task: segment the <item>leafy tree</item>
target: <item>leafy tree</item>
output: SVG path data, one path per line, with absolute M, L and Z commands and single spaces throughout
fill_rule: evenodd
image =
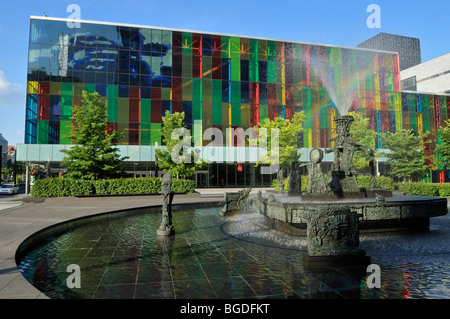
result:
M 445 125 L 439 128 L 438 131 L 438 136 L 440 141 L 440 145 L 437 146 L 437 150 L 439 155 L 439 164 L 441 164 L 444 168 L 445 169 L 449 169 L 450 167 L 450 120 L 446 120 L 448 121 L 445 121 Z
M 300 134 L 304 131 L 303 124 L 306 117 L 303 111 L 301 112 L 296 112 L 291 119 L 285 119 L 281 116 L 277 116 L 272 120 L 268 118 L 258 126 L 254 128 L 258 135 L 259 146 L 267 148 L 267 154 L 260 157 L 256 165 L 257 166 L 261 164 L 279 164 L 284 169 L 289 169 L 291 163 L 300 159 L 302 153 L 299 153 L 299 149 L 303 146 L 301 141 Z M 256 139 L 250 140 L 250 145 L 256 145 Z M 274 139 L 277 135 L 273 135 L 278 131 L 278 144 Z M 265 146 L 263 141 L 268 141 Z
M 375 150 L 375 144 L 376 132 L 368 129 L 369 118 L 355 112 L 349 112 L 348 115 L 350 115 L 355 119 L 351 126 L 350 131 L 353 141 L 361 145 L 361 149 L 355 152 L 353 158 L 353 164 L 357 170 L 361 170 L 369 166 L 370 162 L 370 150 L 374 149 L 377 156 L 377 150 Z
M 122 135 L 115 131 L 108 133 L 108 128 L 106 122 L 106 107 L 100 96 L 97 92 L 91 93 L 84 91 L 82 92 L 83 102 L 83 106 L 74 106 L 72 113 L 72 134 L 69 138 L 74 145 L 69 149 L 61 151 L 66 154 L 61 165 L 67 167 L 69 172 L 67 176 L 78 179 L 94 179 L 115 178 L 123 175 L 123 171 L 120 163 L 127 158 L 119 156 L 116 145 Z
M 14 171 L 15 172 L 17 177 L 25 173 L 26 169 L 25 163 L 17 162 L 15 164 L 10 160 L 8 160 L 5 167 L 2 168 L 2 175 L 7 177 L 9 180 L 9 178 L 13 179 L 14 175 Z M 16 182 L 15 180 L 14 183 Z
M 387 162 L 390 166 L 390 173 L 395 176 L 401 178 L 405 181 L 409 181 L 413 178 L 417 178 L 425 174 L 429 167 L 425 162 L 426 158 L 423 145 L 432 142 L 426 140 L 430 133 L 428 132 L 420 132 L 416 134 L 411 130 L 402 129 L 392 133 L 391 132 L 382 134 L 382 138 L 383 148 L 391 151 L 389 152 L 383 152 L 381 155 L 387 158 Z
M 168 111 L 166 111 L 165 115 L 162 119 L 163 125 L 161 132 L 162 137 L 165 144 L 165 149 L 156 149 L 156 153 L 158 164 L 158 166 L 166 172 L 170 172 L 178 178 L 182 178 L 186 179 L 192 177 L 196 170 L 205 168 L 207 163 L 198 159 L 198 154 L 191 150 L 193 143 L 193 139 L 191 133 L 187 128 L 184 122 L 185 114 L 184 112 L 176 112 L 172 114 Z

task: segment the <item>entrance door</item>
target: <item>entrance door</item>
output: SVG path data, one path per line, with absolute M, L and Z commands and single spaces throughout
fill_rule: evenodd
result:
M 209 186 L 208 183 L 209 177 L 208 179 L 209 174 L 208 171 L 197 171 L 196 173 L 195 171 L 196 177 L 196 187 L 199 188 L 206 188 Z

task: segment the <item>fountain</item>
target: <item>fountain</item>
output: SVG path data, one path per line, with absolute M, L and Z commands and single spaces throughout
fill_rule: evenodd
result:
M 412 297 L 433 296 L 448 298 L 448 290 L 445 285 L 450 270 L 448 266 L 448 237 L 450 226 L 448 219 L 438 218 L 447 214 L 447 198 L 394 195 L 377 185 L 375 181 L 373 151 L 371 161 L 372 179 L 371 188 L 359 189 L 356 179 L 356 171 L 352 164 L 353 153 L 360 147 L 351 140 L 349 129 L 353 120 L 342 107 L 350 104 L 356 93 L 344 88 L 342 103 L 337 103 L 339 98 L 328 82 L 323 82 L 342 117 L 335 117 L 337 130 L 333 149 L 325 150 L 336 155 L 327 179 L 321 167 L 324 151 L 317 148 L 311 151 L 309 164 L 292 163 L 289 174 L 289 192 L 284 194 L 284 171 L 278 171 L 279 192 L 250 195 L 251 188 L 224 195 L 224 205 L 219 216 L 217 207 L 194 210 L 179 210 L 176 217 L 177 237 L 173 236 L 171 204 L 173 197 L 171 189 L 171 175 L 165 174 L 162 180 L 163 205 L 161 226 L 157 229 L 158 214 L 135 215 L 122 220 L 86 224 L 50 241 L 28 255 L 18 254 L 19 268 L 27 279 L 51 297 L 103 298 L 111 295 L 138 298 L 226 298 L 285 297 L 318 298 L 355 297 L 404 298 L 404 290 L 412 291 Z M 347 270 L 355 267 L 365 270 L 370 262 L 381 264 L 389 275 L 386 282 L 383 277 L 384 290 L 363 288 L 361 280 L 367 273 L 357 275 L 357 281 L 350 281 Z M 75 291 L 60 285 L 61 265 L 65 264 L 64 256 L 70 256 L 70 263 L 83 263 L 83 278 L 88 278 L 80 289 Z M 433 231 L 423 236 L 390 234 L 379 240 L 379 231 L 428 230 L 432 217 L 437 217 Z M 308 191 L 302 193 L 299 169 L 302 165 L 308 168 Z M 360 233 L 364 233 L 364 249 L 360 249 Z M 251 210 L 244 210 L 246 199 Z M 88 251 L 86 259 L 79 251 Z M 305 277 L 304 268 L 310 273 Z M 95 240 L 79 240 L 87 237 Z
M 380 188 L 374 183 L 367 189 L 360 189 L 356 180 L 357 172 L 352 163 L 353 154 L 361 147 L 351 139 L 350 127 L 354 119 L 348 115 L 334 117 L 337 131 L 334 140 L 334 148 L 325 150 L 328 153 L 334 152 L 334 162 L 328 174 L 329 184 L 320 166 L 325 153 L 320 149 L 313 149 L 310 154 L 310 163 L 299 165 L 308 167 L 308 189 L 306 193 L 296 192 L 297 164 L 293 164 L 289 177 L 289 196 L 276 196 L 272 193 L 266 198 L 259 194 L 250 198 L 252 209 L 264 215 L 265 225 L 296 236 L 307 236 L 308 252 L 304 259 L 305 265 L 313 267 L 335 265 L 356 264 L 367 265 L 371 260 L 359 246 L 359 231 L 366 232 L 412 230 L 428 230 L 430 218 L 447 215 L 447 198 L 394 195 L 391 191 Z

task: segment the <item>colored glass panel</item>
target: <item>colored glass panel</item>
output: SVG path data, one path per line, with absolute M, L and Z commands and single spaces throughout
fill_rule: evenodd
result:
M 108 98 L 106 103 L 107 109 L 107 121 L 110 122 L 117 122 L 118 120 L 118 99 L 116 98 Z
M 433 137 L 446 119 L 450 108 L 450 97 L 427 94 L 400 93 L 399 55 L 381 52 L 328 46 L 186 32 L 96 24 L 85 24 L 78 30 L 69 29 L 64 22 L 31 19 L 26 107 L 26 123 L 25 142 L 59 143 L 68 141 L 61 136 L 67 132 L 62 122 L 70 122 L 73 106 L 82 105 L 81 90 L 96 91 L 106 100 L 108 127 L 127 133 L 120 143 L 146 145 L 161 138 L 154 132 L 161 124 L 161 118 L 166 110 L 173 112 L 186 111 L 185 124 L 191 129 L 194 120 L 201 119 L 203 130 L 212 125 L 223 127 L 253 125 L 278 115 L 289 118 L 296 112 L 304 110 L 307 118 L 303 126 L 309 129 L 301 137 L 306 147 L 326 147 L 334 132 L 333 116 L 340 113 L 336 108 L 344 100 L 356 111 L 369 118 L 369 128 L 381 131 L 393 131 L 403 128 L 430 130 Z M 433 138 L 430 152 L 435 152 L 436 142 Z M 68 55 L 62 60 L 61 52 Z
M 71 144 L 70 138 L 72 131 L 72 125 L 71 121 L 61 121 L 60 124 L 60 139 L 59 144 Z

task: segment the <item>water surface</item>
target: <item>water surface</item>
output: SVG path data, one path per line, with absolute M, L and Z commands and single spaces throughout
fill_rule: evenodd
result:
M 302 264 L 302 256 L 306 251 L 306 240 L 266 228 L 263 224 L 263 217 L 257 213 L 245 211 L 231 217 L 223 218 L 219 216 L 220 207 L 173 211 L 173 222 L 176 234 L 168 238 L 155 236 L 161 220 L 160 214 L 153 213 L 138 215 L 81 226 L 61 235 L 51 238 L 26 255 L 18 266 L 25 278 L 50 298 L 165 298 L 186 298 L 190 299 L 207 298 L 400 298 L 450 298 L 450 218 L 446 216 L 432 219 L 430 232 L 415 234 L 374 234 L 361 236 L 361 246 L 381 268 L 382 287 L 370 289 L 366 286 L 366 273 L 356 275 L 352 269 L 332 269 L 320 272 L 306 271 Z M 80 265 L 81 288 L 68 288 L 66 280 L 72 274 L 66 271 L 69 264 Z

